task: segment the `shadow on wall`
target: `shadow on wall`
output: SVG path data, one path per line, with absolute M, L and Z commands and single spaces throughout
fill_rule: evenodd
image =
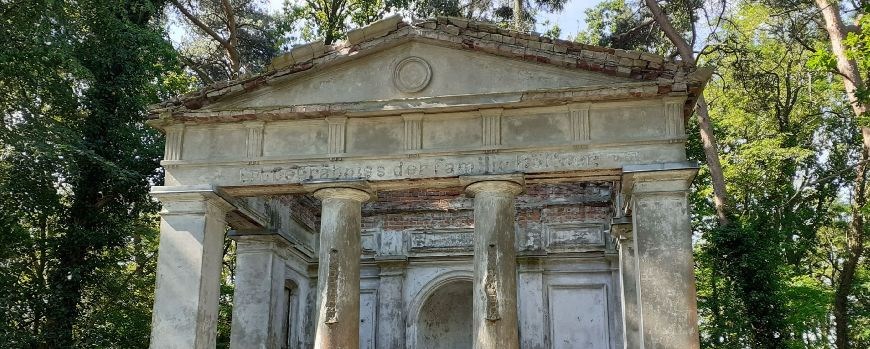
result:
M 417 328 L 417 347 L 423 349 L 472 349 L 472 325 L 473 295 L 472 282 L 468 280 L 456 280 L 440 286 L 425 302 L 419 313 Z

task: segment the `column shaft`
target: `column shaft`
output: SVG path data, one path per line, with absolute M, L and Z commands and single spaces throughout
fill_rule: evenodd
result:
M 152 320 L 150 347 L 163 349 L 172 348 L 214 348 L 216 344 L 219 290 L 223 251 L 223 244 L 226 226 L 225 216 L 230 208 L 229 204 L 218 198 L 211 198 L 202 193 L 154 194 L 163 204 L 160 228 L 160 241 L 158 253 L 156 286 Z
M 322 207 L 318 275 L 318 313 L 315 340 L 315 349 L 359 349 L 360 293 L 360 268 L 361 248 L 360 244 L 361 214 L 361 203 L 369 199 L 369 194 L 361 190 L 345 188 L 328 188 L 317 190 L 314 195 L 321 199 Z
M 517 285 L 515 239 L 515 196 L 521 192 L 522 188 L 519 184 L 509 181 L 481 181 L 468 186 L 465 190 L 474 196 L 474 254 L 473 345 L 475 349 L 519 349 L 517 305 Z
M 251 235 L 237 237 L 237 259 L 230 347 L 234 349 L 255 348 L 281 348 L 287 339 L 284 326 L 284 319 L 290 314 L 286 314 L 287 306 L 284 299 L 285 275 L 285 261 L 277 251 L 281 246 L 276 240 L 281 238 L 276 236 Z

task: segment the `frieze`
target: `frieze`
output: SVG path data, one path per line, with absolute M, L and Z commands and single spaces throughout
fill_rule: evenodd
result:
M 413 178 L 448 177 L 500 173 L 566 171 L 605 167 L 617 167 L 627 163 L 638 163 L 641 154 L 636 151 L 617 152 L 551 152 L 508 154 L 501 153 L 430 158 L 419 158 L 396 160 L 354 160 L 326 162 L 321 163 L 266 167 L 249 167 L 241 169 L 239 179 L 242 184 L 265 183 L 299 183 L 312 180 L 345 179 L 387 180 Z

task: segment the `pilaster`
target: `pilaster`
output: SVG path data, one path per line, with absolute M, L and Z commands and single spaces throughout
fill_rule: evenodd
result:
M 284 298 L 286 259 L 283 252 L 289 248 L 284 239 L 276 234 L 246 235 L 235 236 L 237 258 L 230 347 L 239 349 L 260 347 L 273 348 L 281 348 L 288 340 L 284 320 L 290 315 L 286 313 L 288 299 Z
M 377 348 L 390 349 L 405 349 L 405 311 L 403 293 L 405 270 L 407 263 L 407 257 L 402 256 L 394 257 L 376 257 L 376 263 L 380 269 L 379 278 L 376 341 Z
M 544 270 L 542 255 L 525 255 L 517 258 L 518 270 L 518 301 L 519 335 L 520 347 L 526 349 L 542 349 L 546 347 L 547 321 L 544 311 L 546 307 L 544 300 L 545 291 L 543 274 Z
M 150 194 L 162 202 L 155 296 L 152 319 L 150 348 L 214 348 L 216 343 L 219 289 L 223 252 L 223 244 L 226 227 L 226 215 L 233 207 L 215 193 L 213 188 L 202 186 L 192 187 L 153 187 Z
M 630 217 L 623 217 L 615 220 L 611 223 L 611 234 L 617 241 L 617 245 L 619 257 L 619 275 L 621 295 L 621 312 L 623 332 L 623 344 L 626 349 L 641 348 L 641 341 L 639 327 L 638 301 L 636 260 L 633 242 L 633 232 Z
M 685 163 L 625 166 L 623 178 L 623 192 L 628 194 L 633 228 L 634 266 L 636 271 L 638 328 L 641 348 L 699 348 L 696 295 L 692 249 L 692 238 L 687 194 L 692 180 L 697 172 L 697 165 Z

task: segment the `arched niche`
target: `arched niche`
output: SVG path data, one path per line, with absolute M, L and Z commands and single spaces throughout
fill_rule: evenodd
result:
M 473 293 L 472 275 L 464 273 L 451 273 L 435 280 L 425 287 L 419 296 L 410 314 L 412 321 L 408 335 L 408 348 L 423 349 L 472 349 Z

